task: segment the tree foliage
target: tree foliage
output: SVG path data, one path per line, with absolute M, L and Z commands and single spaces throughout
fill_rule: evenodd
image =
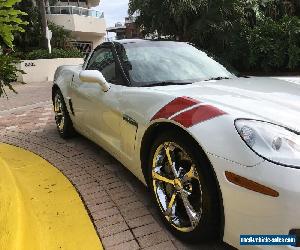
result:
M 27 24 L 20 18 L 26 14 L 19 10 L 14 9 L 14 5 L 21 0 L 0 0 L 0 61 L 0 98 L 4 94 L 6 94 L 5 87 L 7 87 L 12 90 L 13 90 L 12 86 L 11 86 L 10 82 L 16 79 L 16 74 L 21 71 L 17 69 L 16 64 L 18 61 L 10 56 L 3 54 L 2 47 L 5 46 L 13 49 L 14 34 L 17 32 L 24 32 L 23 26 Z
M 259 22 L 249 33 L 249 42 L 250 52 L 249 61 L 251 66 L 257 69 L 261 68 L 266 71 L 270 71 L 272 69 L 281 69 L 286 67 L 292 69 L 293 69 L 300 65 L 300 19 L 295 17 L 288 17 L 286 16 L 277 22 L 268 17 L 262 21 Z
M 14 9 L 13 7 L 16 3 L 22 1 L 20 0 L 0 0 L 0 37 L 1 37 L 4 44 L 11 48 L 13 47 L 14 34 L 16 31 L 19 32 L 24 32 L 23 25 L 26 25 L 27 23 L 23 21 L 20 17 L 25 15 L 27 14 L 19 10 Z
M 41 47 L 42 35 L 43 37 L 40 15 L 37 6 L 34 6 L 32 0 L 24 0 L 16 4 L 16 8 L 21 11 L 25 12 L 28 14 L 23 18 L 27 23 L 28 21 L 28 25 L 24 28 L 25 32 L 15 34 L 15 46 L 17 51 L 21 51 L 26 52 L 33 50 L 31 49 L 39 48 Z
M 33 5 L 31 0 L 24 0 L 17 4 L 17 8 L 22 11 L 23 11 L 29 14 L 24 19 L 29 23 L 25 28 L 25 32 L 16 34 L 15 41 L 16 50 L 21 53 L 23 52 L 27 53 L 37 49 L 44 48 L 44 43 L 43 39 L 44 35 L 42 28 L 41 16 L 38 7 Z M 58 48 L 65 49 L 71 47 L 70 41 L 72 40 L 71 32 L 67 30 L 60 26 L 53 24 L 55 23 L 48 22 L 48 26 L 52 33 L 52 37 L 51 44 L 53 48 Z
M 23 72 L 17 68 L 16 64 L 20 61 L 8 55 L 0 55 L 0 97 L 4 95 L 6 95 L 5 87 L 6 87 L 16 93 L 16 92 L 13 88 L 10 83 L 16 80 L 17 75 L 17 72 L 21 72 L 19 73 Z
M 73 46 L 70 43 L 72 39 L 71 31 L 67 30 L 62 27 L 50 22 L 48 22 L 48 26 L 49 28 L 52 32 L 52 37 L 51 44 L 53 48 L 68 49 Z
M 205 51 L 210 52 L 232 64 L 238 68 L 243 70 L 260 68 L 264 70 L 281 69 L 289 68 L 293 69 L 300 67 L 299 56 L 300 45 L 299 41 L 300 29 L 299 31 L 300 0 L 187 0 L 129 0 L 129 15 L 137 15 L 137 24 L 141 27 L 145 34 L 149 34 L 157 32 L 159 36 L 166 36 L 176 40 L 192 42 Z M 289 42 L 280 46 L 284 40 Z

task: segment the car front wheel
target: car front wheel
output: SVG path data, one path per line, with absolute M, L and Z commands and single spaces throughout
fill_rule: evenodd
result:
M 75 132 L 73 126 L 72 122 L 70 117 L 63 97 L 60 91 L 58 90 L 57 90 L 54 96 L 54 107 L 55 119 L 58 131 L 61 137 L 65 139 L 73 136 Z
M 191 139 L 186 136 L 171 132 L 159 137 L 153 144 L 149 164 L 148 171 L 149 186 L 156 204 L 160 212 L 161 217 L 168 228 L 180 239 L 191 242 L 205 241 L 215 239 L 220 235 L 219 199 L 215 181 L 211 172 L 210 164 L 202 151 L 200 153 L 199 149 Z

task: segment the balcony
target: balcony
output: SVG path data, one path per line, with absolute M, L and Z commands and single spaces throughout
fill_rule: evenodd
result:
M 46 9 L 47 17 L 48 21 L 52 22 L 57 25 L 64 27 L 67 30 L 77 33 L 84 33 L 92 35 L 100 36 L 104 36 L 106 32 L 106 28 L 104 16 L 104 13 L 99 11 L 80 7 L 72 6 L 47 6 Z
M 62 14 L 73 15 L 88 16 L 98 18 L 104 18 L 104 13 L 99 11 L 85 8 L 73 6 L 49 6 L 47 7 L 46 8 L 46 13 L 49 14 Z

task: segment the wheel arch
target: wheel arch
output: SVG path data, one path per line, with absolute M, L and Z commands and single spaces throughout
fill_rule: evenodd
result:
M 217 186 L 218 194 L 218 198 L 220 206 L 220 239 L 223 239 L 225 224 L 225 219 L 223 203 L 223 198 L 219 182 L 213 166 L 212 165 L 207 155 L 200 144 L 197 141 L 190 133 L 179 126 L 173 123 L 169 122 L 156 122 L 148 127 L 146 131 L 143 136 L 141 143 L 140 155 L 142 170 L 145 180 L 148 185 L 149 181 L 147 175 L 147 166 L 148 166 L 147 162 L 149 159 L 149 153 L 152 145 L 154 141 L 160 133 L 167 131 L 173 130 L 183 135 L 188 137 L 199 150 L 203 152 L 207 160 L 210 164 L 210 170 L 214 178 L 215 182 Z

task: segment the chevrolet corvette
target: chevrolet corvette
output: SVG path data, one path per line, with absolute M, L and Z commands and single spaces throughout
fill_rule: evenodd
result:
M 83 65 L 58 67 L 55 74 L 52 92 L 56 124 L 61 137 L 70 138 L 76 131 L 102 147 L 117 159 L 150 189 L 152 197 L 166 227 L 180 239 L 192 242 L 220 239 L 237 248 L 240 248 L 240 234 L 296 234 L 300 237 L 300 85 L 270 78 L 256 77 L 239 77 L 231 72 L 204 52 L 187 43 L 166 41 L 136 40 L 106 42 L 97 47 L 88 57 Z M 264 246 L 253 246 L 248 249 L 265 249 Z M 281 246 L 275 249 L 291 249 L 291 246 Z

